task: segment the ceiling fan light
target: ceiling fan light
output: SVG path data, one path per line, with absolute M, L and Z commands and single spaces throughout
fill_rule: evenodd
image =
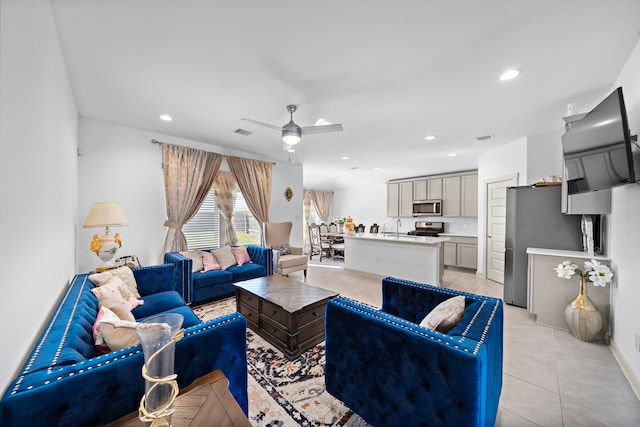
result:
M 282 138 L 285 144 L 294 145 L 299 143 L 301 139 L 300 131 L 299 128 L 297 129 L 283 129 L 282 132 Z

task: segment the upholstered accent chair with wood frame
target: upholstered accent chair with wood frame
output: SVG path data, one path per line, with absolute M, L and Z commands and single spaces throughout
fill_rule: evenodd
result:
M 265 245 L 273 250 L 273 254 L 274 260 L 273 264 L 275 272 L 282 275 L 287 275 L 293 272 L 303 270 L 305 278 L 307 274 L 308 257 L 304 255 L 301 247 L 292 247 L 289 242 L 292 225 L 291 221 L 285 222 L 269 222 L 263 223 L 263 229 L 265 240 Z

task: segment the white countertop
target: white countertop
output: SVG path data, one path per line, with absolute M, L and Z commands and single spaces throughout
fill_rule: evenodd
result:
M 465 233 L 454 233 L 448 232 L 446 233 L 439 233 L 438 232 L 439 236 L 450 237 L 464 237 L 477 238 L 477 235 L 473 234 Z
M 451 239 L 444 237 L 411 236 L 400 234 L 397 238 L 395 234 L 383 234 L 357 233 L 353 235 L 345 235 L 345 239 L 354 239 L 378 241 L 393 243 L 418 244 L 425 245 L 436 245 Z
M 591 259 L 606 261 L 611 261 L 611 258 L 601 255 L 588 255 L 588 253 L 583 251 L 577 251 L 565 250 L 551 249 L 530 247 L 526 250 L 527 254 L 542 255 L 562 257 L 570 258 Z

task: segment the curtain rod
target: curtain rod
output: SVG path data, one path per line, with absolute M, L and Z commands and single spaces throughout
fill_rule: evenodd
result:
M 154 139 L 151 139 L 151 143 L 154 144 L 161 144 L 161 142 Z M 278 163 L 276 162 L 272 162 L 271 161 L 272 165 L 276 165 Z M 220 154 L 226 157 L 230 155 L 228 155 L 224 154 Z M 235 157 L 239 157 L 237 156 L 232 156 Z M 221 153 L 217 153 L 215 154 L 219 154 Z M 263 161 L 265 160 L 260 160 Z

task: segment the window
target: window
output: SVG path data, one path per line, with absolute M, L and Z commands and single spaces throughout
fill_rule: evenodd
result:
M 214 192 L 210 190 L 196 215 L 187 223 L 183 227 L 183 232 L 187 241 L 188 249 L 200 249 L 219 248 L 224 241 L 224 237 L 220 235 L 224 227 L 224 220 L 220 214 L 216 204 Z M 240 190 L 236 188 L 233 220 L 239 244 L 243 245 L 250 244 L 259 244 L 261 235 L 261 226 L 251 213 Z
M 261 230 L 261 226 L 260 224 L 251 213 L 241 192 L 237 187 L 235 200 L 233 220 L 237 238 L 239 244 L 243 245 L 250 244 L 260 244 Z
M 318 215 L 315 206 L 315 205 L 312 200 L 311 203 L 309 219 L 309 224 L 315 224 L 319 225 L 323 222 Z

